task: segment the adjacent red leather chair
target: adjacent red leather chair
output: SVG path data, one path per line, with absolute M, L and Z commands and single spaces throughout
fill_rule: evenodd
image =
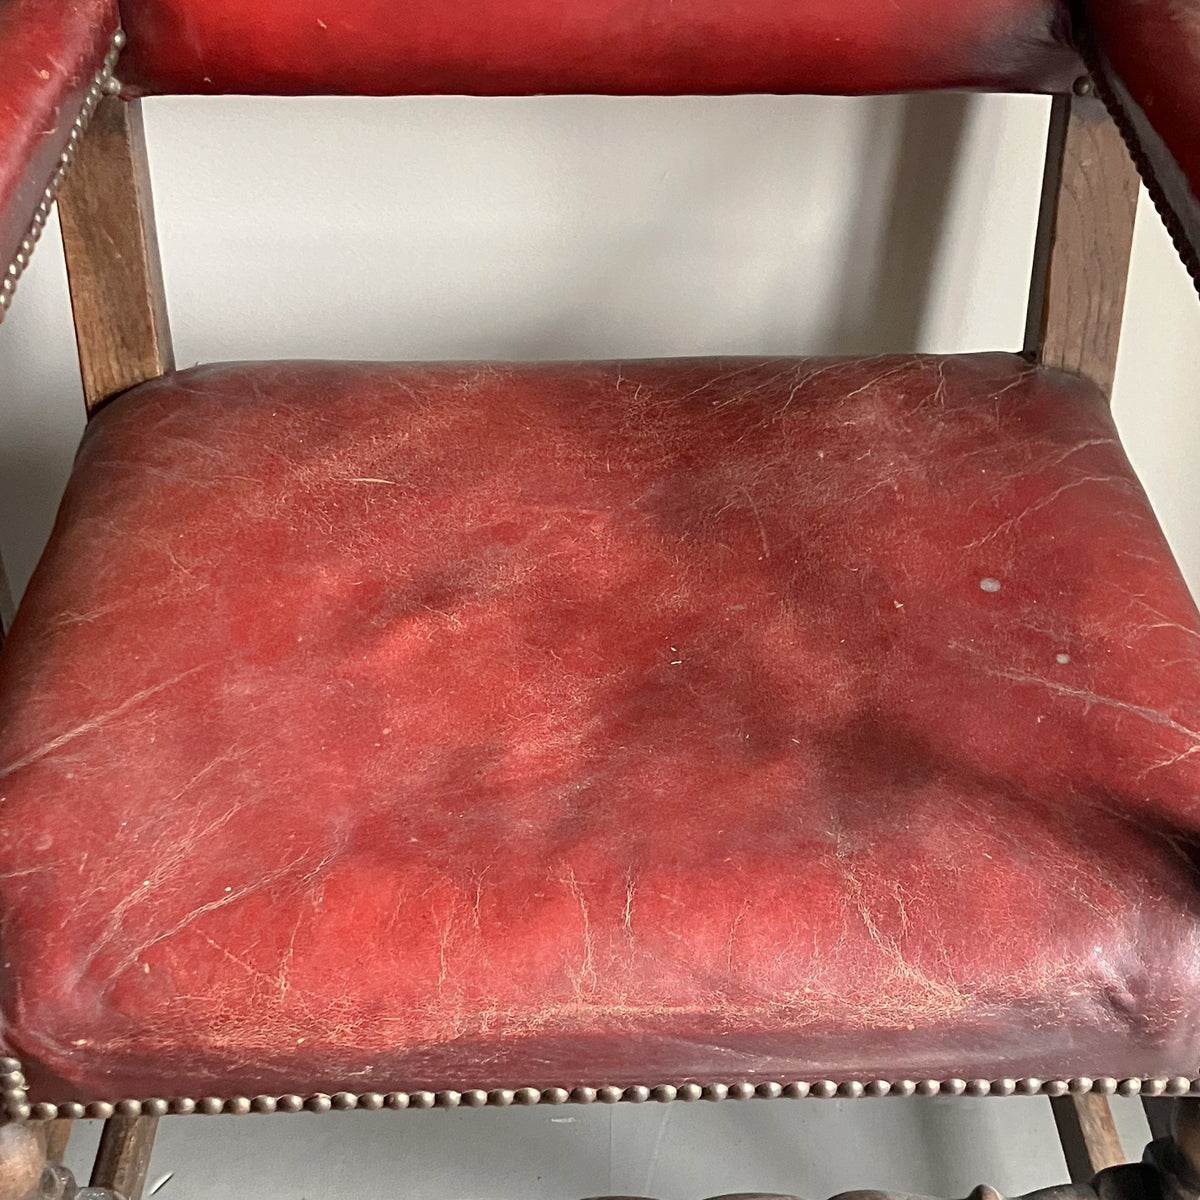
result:
M 1198 1195 L 1195 1101 L 1140 1167 L 1119 1167 L 1106 1094 L 1200 1095 L 1200 618 L 1119 444 L 1108 409 L 1137 181 L 1096 89 L 1110 106 L 1193 272 L 1200 248 L 1200 12 L 1192 2 L 1095 0 L 1073 13 L 1051 0 L 462 0 L 122 0 L 9 0 L 0 7 L 0 242 L 2 311 L 58 196 L 91 421 L 52 537 L 0 657 L 0 1041 L 7 1058 L 0 1197 L 72 1194 L 60 1153 L 71 1118 L 109 1118 L 93 1183 L 136 1200 L 157 1119 L 166 1114 L 915 1093 L 1046 1094 L 1054 1099 L 1078 1196 Z M 921 88 L 1034 89 L 1056 94 L 1027 342 L 1022 351 L 981 355 L 509 364 L 236 363 L 174 370 L 157 262 L 137 97 L 161 92 L 520 93 L 879 92 Z

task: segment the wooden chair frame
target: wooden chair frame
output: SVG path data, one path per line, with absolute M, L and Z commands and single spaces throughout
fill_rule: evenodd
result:
M 1114 379 L 1139 182 L 1121 137 L 1085 78 L 1073 93 L 1053 100 L 1024 349 L 1030 361 L 1079 373 L 1110 393 Z M 89 416 L 113 396 L 173 369 L 174 362 L 156 237 L 140 101 L 102 100 L 58 199 L 85 400 Z M 1145 1166 L 1126 1167 L 1107 1098 L 1102 1090 L 1050 1098 L 1072 1185 L 1034 1194 L 1050 1200 L 1071 1197 L 1089 1200 L 1200 1200 L 1200 1099 L 1145 1099 L 1153 1137 Z M 117 1115 L 106 1121 L 91 1181 L 93 1187 L 113 1189 L 127 1200 L 141 1200 L 158 1117 Z M 61 1164 L 72 1122 L 59 1120 L 0 1127 L 0 1200 L 23 1200 L 44 1163 Z M 0 566 L 0 615 L 6 628 L 13 610 Z M 980 1187 L 973 1196 L 996 1198 L 994 1191 Z

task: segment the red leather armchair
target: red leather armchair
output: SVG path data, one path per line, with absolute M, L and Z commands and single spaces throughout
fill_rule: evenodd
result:
M 1200 17 L 1184 6 L 1104 3 L 1074 14 L 1044 0 L 864 1 L 574 0 L 393 5 L 377 0 L 125 0 L 124 4 L 9 0 L 0 22 L 12 83 L 0 101 L 1 312 L 58 196 L 90 421 L 52 538 L 0 652 L 0 1044 L 6 1081 L 0 1197 L 71 1194 L 60 1151 L 72 1118 L 109 1120 L 93 1183 L 136 1200 L 158 1118 L 191 1113 L 923 1094 L 1051 1095 L 1079 1196 L 1196 1194 L 1200 1023 L 1196 864 L 1200 816 L 1200 618 L 1119 443 L 1108 408 L 1137 183 L 1105 101 L 1195 272 Z M 137 97 L 165 92 L 481 93 L 881 92 L 935 87 L 1045 90 L 1056 95 L 1025 347 L 987 355 L 472 364 L 234 363 L 175 371 L 158 268 Z M 1106 1095 L 1178 1096 L 1177 1135 L 1155 1142 L 1143 1166 L 1117 1166 Z

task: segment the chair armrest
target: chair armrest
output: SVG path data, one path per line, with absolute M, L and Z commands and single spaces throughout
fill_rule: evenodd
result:
M 63 170 L 102 92 L 115 60 L 118 17 L 115 0 L 0 0 L 0 321 L 8 307 L 18 279 L 49 212 Z
M 1200 284 L 1200 6 L 1191 0 L 1084 0 L 1083 50 L 1098 87 L 1122 131 L 1149 190 L 1198 288 Z

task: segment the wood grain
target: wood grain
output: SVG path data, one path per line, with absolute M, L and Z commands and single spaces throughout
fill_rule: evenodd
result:
M 105 1122 L 90 1180 L 91 1186 L 112 1188 L 127 1200 L 141 1200 L 158 1123 L 158 1117 L 137 1117 L 115 1116 Z
M 1112 1116 L 1108 1098 L 1102 1094 L 1087 1093 L 1051 1098 L 1051 1106 L 1072 1183 L 1088 1183 L 1099 1170 L 1125 1163 L 1125 1158 Z
M 48 1122 L 46 1130 L 46 1160 L 52 1164 L 61 1165 L 64 1161 L 73 1124 L 72 1120 L 64 1119 L 59 1119 Z
M 107 97 L 100 104 L 59 195 L 58 202 L 85 396 L 89 416 L 104 401 L 134 385 L 173 369 L 173 357 L 154 219 L 141 105 Z
M 1088 377 L 1110 395 L 1115 373 L 1139 185 L 1138 176 L 1119 133 L 1098 99 L 1086 96 L 1057 96 L 1053 102 L 1026 333 L 1025 351 L 1042 365 L 1065 369 Z

